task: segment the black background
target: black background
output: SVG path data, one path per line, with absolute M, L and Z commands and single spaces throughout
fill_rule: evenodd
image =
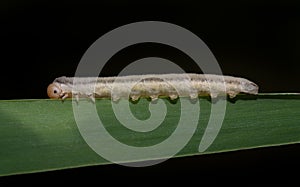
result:
M 89 46 L 97 39 L 114 28 L 137 21 L 163 21 L 176 24 L 189 30 L 201 38 L 209 47 L 217 59 L 224 74 L 245 77 L 257 83 L 260 87 L 260 92 L 298 92 L 300 88 L 299 80 L 300 34 L 300 4 L 296 1 L 166 1 L 159 2 L 115 1 L 60 1 L 56 3 L 49 1 L 1 1 L 0 10 L 1 32 L 1 86 L 0 99 L 16 99 L 47 98 L 46 88 L 57 76 L 73 76 L 80 59 Z M 172 159 L 155 166 L 144 168 L 128 168 L 116 165 L 89 167 L 1 178 L 8 181 L 44 178 L 44 183 L 56 181 L 58 177 L 64 177 L 67 182 L 98 182 L 99 185 L 110 176 L 116 179 L 111 182 L 135 183 L 137 178 L 143 179 L 141 185 L 150 183 L 159 184 L 157 177 L 167 182 L 194 182 L 199 185 L 203 183 L 233 182 L 240 178 L 243 185 L 260 180 L 267 182 L 286 182 L 297 181 L 297 169 L 300 165 L 299 159 L 300 154 L 298 145 L 292 145 L 273 148 L 259 149 L 195 157 Z M 110 66 L 106 67 L 101 74 L 104 76 L 117 75 L 121 68 L 133 61 L 143 57 L 154 56 L 170 59 L 183 67 L 188 72 L 200 72 L 193 66 L 191 61 L 179 52 L 164 46 L 147 44 L 135 46 L 124 50 L 117 56 L 110 60 Z

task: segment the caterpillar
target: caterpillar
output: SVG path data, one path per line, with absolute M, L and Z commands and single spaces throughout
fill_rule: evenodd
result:
M 228 76 L 208 74 L 196 74 L 188 73 L 186 74 L 160 74 L 136 75 L 112 77 L 66 77 L 64 76 L 57 78 L 48 86 L 47 93 L 50 98 L 59 99 L 63 100 L 74 96 L 78 102 L 79 97 L 88 97 L 95 101 L 95 98 L 111 98 L 114 102 L 126 96 L 128 97 L 127 90 L 130 86 L 131 90 L 129 96 L 131 100 L 135 101 L 142 97 L 150 97 L 152 101 L 157 99 L 162 96 L 168 97 L 172 100 L 176 99 L 179 97 L 189 97 L 193 99 L 203 95 L 210 95 L 211 98 L 215 98 L 222 94 L 222 95 L 227 94 L 230 98 L 234 98 L 238 93 L 254 94 L 258 94 L 258 87 L 255 83 L 243 78 Z M 181 90 L 180 92 L 171 85 L 174 85 Z M 76 87 L 73 83 L 75 78 L 77 82 Z M 187 82 L 190 86 L 186 86 Z M 224 84 L 225 86 L 225 93 L 224 92 Z

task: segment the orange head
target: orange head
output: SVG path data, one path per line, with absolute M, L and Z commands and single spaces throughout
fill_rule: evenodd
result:
M 62 90 L 58 84 L 52 83 L 48 86 L 47 91 L 47 93 L 50 98 L 52 98 L 57 99 L 62 97 Z

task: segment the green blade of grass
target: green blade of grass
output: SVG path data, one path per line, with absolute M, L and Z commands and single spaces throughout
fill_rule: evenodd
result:
M 0 101 L 0 176 L 7 175 L 45 171 L 91 165 L 109 164 L 110 162 L 101 157 L 97 154 L 89 147 L 80 134 L 74 118 L 71 100 L 63 101 L 45 99 L 47 100 L 16 100 Z M 211 102 L 206 98 L 200 98 L 200 104 L 201 112 L 198 126 L 190 141 L 175 157 L 193 155 L 206 154 L 236 150 L 296 143 L 300 142 L 300 96 L 296 94 L 262 94 L 257 96 L 240 95 L 233 101 L 227 101 L 227 107 L 224 121 L 221 129 L 217 137 L 211 146 L 203 153 L 198 152 L 199 145 L 207 123 L 210 113 Z M 125 128 L 121 125 L 113 114 L 110 100 L 106 99 L 95 100 L 98 113 L 106 128 L 116 139 L 129 145 L 139 147 L 155 145 L 168 137 L 175 130 L 180 114 L 180 102 L 172 103 L 168 99 L 163 99 L 167 107 L 167 115 L 163 123 L 159 127 L 152 131 L 147 133 L 137 133 Z M 150 115 L 148 108 L 150 102 L 146 99 L 142 99 L 136 103 L 130 103 L 130 107 L 135 117 L 142 120 L 147 119 Z M 104 149 L 113 149 L 106 146 Z M 126 160 L 126 162 L 134 161 L 136 160 Z M 145 158 L 146 160 L 155 158 Z

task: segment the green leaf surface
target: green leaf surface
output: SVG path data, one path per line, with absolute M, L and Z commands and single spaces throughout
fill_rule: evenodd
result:
M 72 100 L 65 101 L 45 99 L 41 100 L 0 100 L 0 176 L 70 168 L 92 165 L 98 165 L 111 163 L 92 150 L 82 137 L 74 118 Z M 198 149 L 210 115 L 211 103 L 210 99 L 206 97 L 199 98 L 201 111 L 197 129 L 190 140 L 183 149 L 175 155 L 177 157 L 206 154 L 261 147 L 298 143 L 300 139 L 300 96 L 292 94 L 261 94 L 257 96 L 239 95 L 233 100 L 227 101 L 226 114 L 220 132 L 210 147 L 204 152 L 200 153 Z M 135 132 L 125 127 L 116 119 L 109 99 L 97 99 L 95 104 L 100 118 L 108 132 L 118 141 L 137 148 L 156 145 L 165 140 L 175 131 L 181 114 L 179 101 L 171 102 L 167 99 L 162 99 L 167 108 L 167 114 L 162 124 L 150 132 Z M 141 98 L 138 102 L 130 103 L 131 112 L 137 119 L 144 120 L 150 118 L 149 105 L 149 100 Z M 114 147 L 109 147 L 110 141 L 103 149 L 114 149 Z M 186 122 L 185 126 L 188 132 L 190 122 Z M 133 162 L 138 160 L 125 160 L 119 162 Z M 142 160 L 151 160 L 160 158 L 146 158 Z M 100 141 L 108 141 L 98 136 Z M 130 156 L 130 152 L 123 155 L 126 159 L 126 154 Z M 188 111 L 192 116 L 194 111 Z M 182 136 L 186 135 L 184 130 Z M 188 98 L 181 98 L 182 101 Z M 82 101 L 87 103 L 90 101 Z

